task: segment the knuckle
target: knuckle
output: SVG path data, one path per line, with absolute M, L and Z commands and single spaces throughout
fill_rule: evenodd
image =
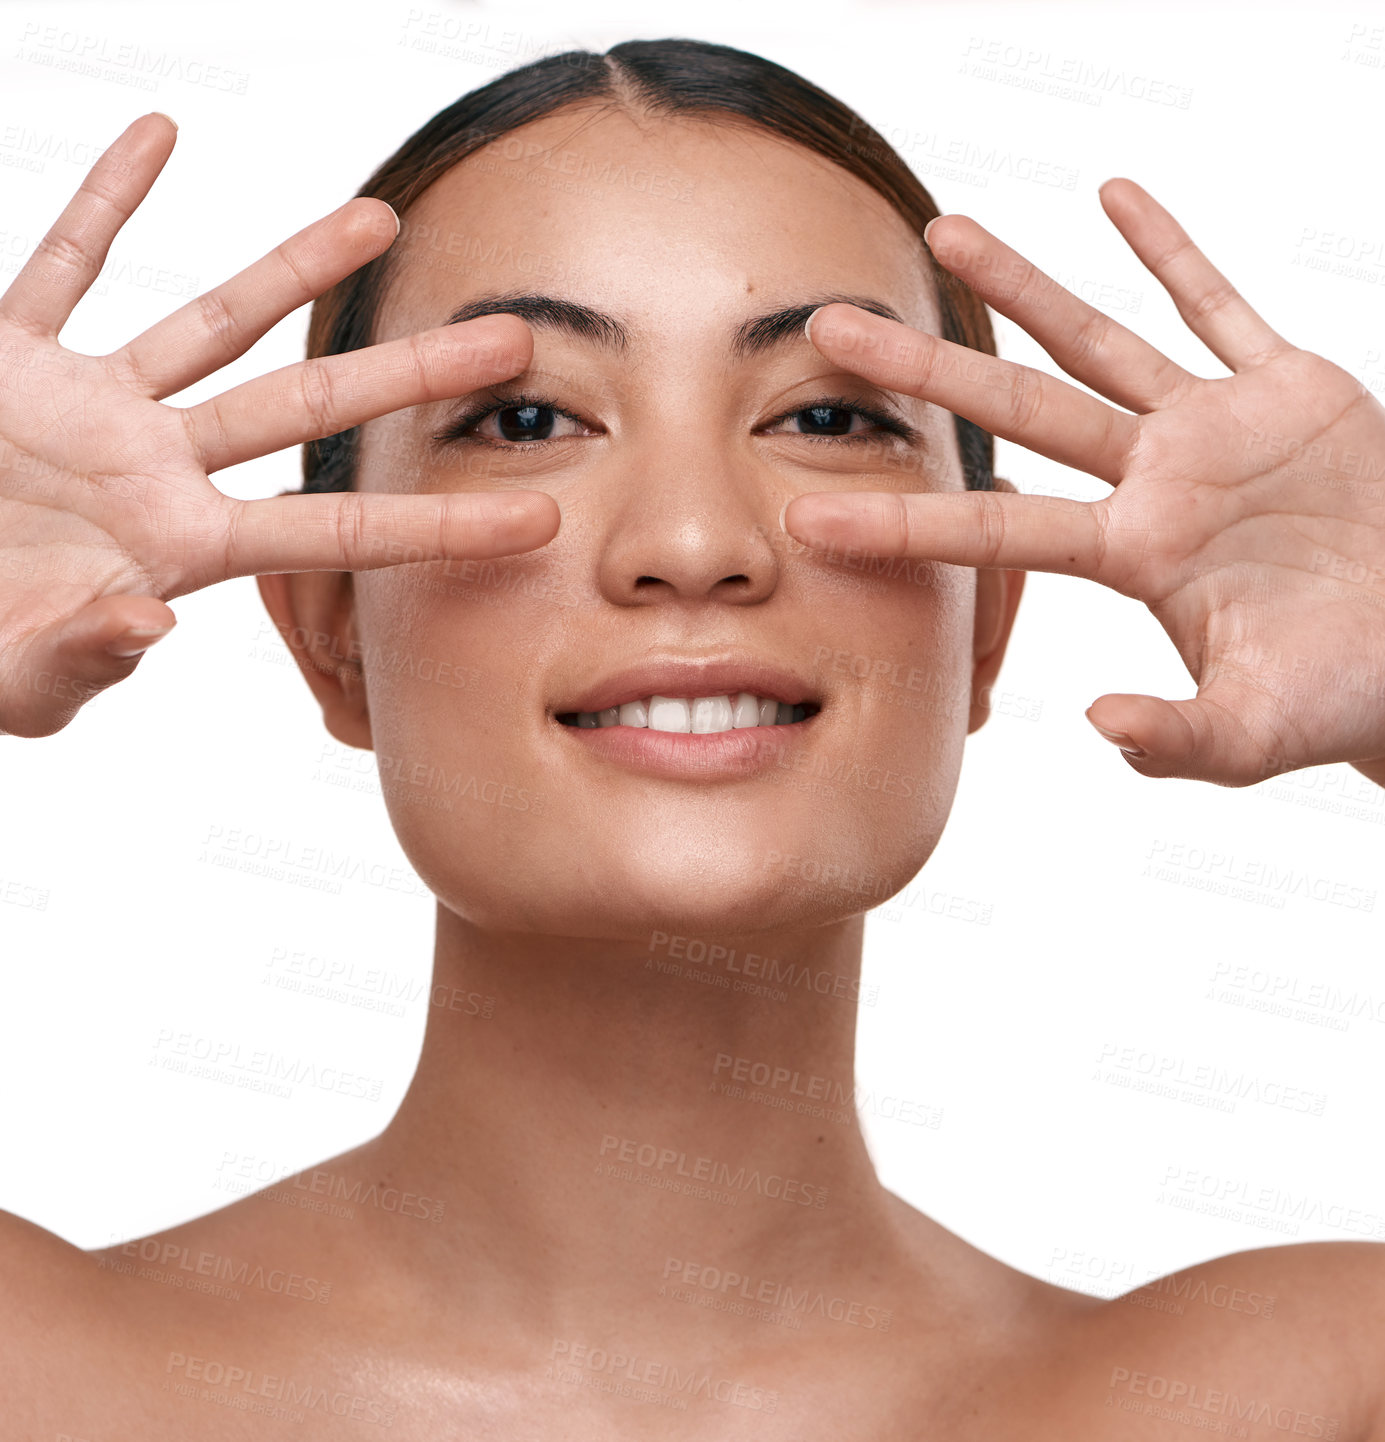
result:
M 301 303 L 318 295 L 320 287 L 314 285 L 312 279 L 300 261 L 297 248 L 292 242 L 284 242 L 271 253 L 290 276 Z
M 982 550 L 988 564 L 993 563 L 1001 553 L 1004 545 L 1006 530 L 1004 507 L 993 497 L 988 497 L 980 509 L 980 525 Z
M 1017 429 L 1023 429 L 1030 425 L 1038 415 L 1043 403 L 1043 388 L 1041 380 L 1037 373 L 1025 367 L 1016 367 L 1009 374 L 1009 420 Z
M 1072 338 L 1071 345 L 1078 364 L 1085 367 L 1097 358 L 1105 346 L 1111 333 L 1113 323 L 1104 313 L 1093 308 L 1084 316 Z
M 305 416 L 319 435 L 334 434 L 338 428 L 335 422 L 337 388 L 330 370 L 324 364 L 310 363 L 300 367 L 298 374 L 299 401 Z
M 1190 319 L 1196 321 L 1204 319 L 1227 307 L 1240 299 L 1239 292 L 1227 282 L 1222 280 L 1200 295 L 1190 306 Z
M 336 539 L 344 560 L 364 553 L 364 510 L 359 497 L 354 495 L 349 497 L 344 496 L 336 511 Z
M 53 231 L 45 235 L 37 247 L 37 254 L 43 259 L 80 274 L 92 268 L 93 258 L 79 242 L 61 232 Z
M 239 324 L 231 312 L 223 295 L 217 289 L 197 296 L 195 303 L 200 319 L 208 334 L 214 338 L 228 356 L 233 357 L 239 353 L 238 340 L 240 332 Z

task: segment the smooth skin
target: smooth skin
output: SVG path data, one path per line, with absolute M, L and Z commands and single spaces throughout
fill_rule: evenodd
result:
M 1161 471 L 1136 471 L 1103 420 L 1073 439 L 1040 414 L 1058 384 L 977 356 L 952 369 L 916 239 L 880 197 L 815 157 L 760 133 L 616 111 L 565 113 L 526 129 L 514 154 L 573 151 L 611 173 L 696 177 L 692 203 L 609 182 L 548 187 L 542 162 L 481 154 L 438 180 L 408 215 L 422 233 L 476 236 L 481 260 L 403 266 L 382 306 L 373 349 L 285 370 L 185 412 L 161 400 L 238 354 L 279 317 L 386 247 L 395 228 L 383 206 L 356 200 L 111 357 L 73 356 L 56 333 L 172 148 L 167 120 L 144 116 L 114 145 L 0 305 L 0 560 L 34 564 L 4 595 L 0 723 L 15 735 L 51 735 L 76 711 L 30 683 L 43 667 L 97 689 L 130 675 L 136 660 L 107 656 L 171 620 L 168 598 L 252 572 L 336 738 L 377 751 L 387 806 L 412 864 L 439 896 L 433 1003 L 416 1080 L 386 1132 L 347 1155 L 141 1243 L 87 1254 L 20 1218 L 0 1217 L 0 1378 L 9 1435 L 24 1439 L 341 1437 L 577 1437 L 1182 1439 L 1207 1420 L 1262 1440 L 1297 1435 L 1380 1442 L 1385 1263 L 1375 1244 L 1307 1244 L 1223 1257 L 1109 1303 L 1041 1283 L 987 1257 L 880 1186 L 856 1121 L 761 1107 L 715 1088 L 721 1054 L 851 1083 L 856 1011 L 837 994 L 791 987 L 780 1001 L 695 983 L 649 966 L 656 926 L 848 984 L 859 975 L 863 899 L 792 882 L 769 858 L 788 850 L 900 888 L 927 861 L 950 809 L 965 737 L 983 723 L 1028 566 L 1130 583 L 1138 530 L 1099 553 L 1081 507 L 964 492 L 948 408 L 1121 484 L 1167 557 L 1209 552 L 1243 585 L 1277 574 L 1275 526 L 1202 523 L 1207 490 L 1153 482 L 1196 472 L 1236 411 L 1162 407 Z M 731 648 L 810 674 L 825 702 L 789 779 L 845 758 L 919 783 L 890 794 L 838 782 L 807 791 L 774 773 L 734 783 L 671 783 L 594 762 L 552 718 L 574 687 L 651 652 L 710 657 Z M 233 503 L 209 485 L 211 470 L 367 419 L 357 493 Z M 631 338 L 624 352 L 504 315 L 436 329 L 455 305 L 518 288 L 504 255 L 546 256 L 564 297 L 619 316 Z M 806 1183 L 822 1208 L 740 1190 L 730 1207 L 614 1166 L 626 1142 Z M 1080 303 L 1031 278 L 1027 301 L 983 286 L 1015 262 L 966 220 L 934 224 L 943 259 L 1015 319 L 1066 336 Z M 478 434 L 444 446 L 433 439 L 467 400 L 512 376 L 574 416 L 544 449 Z M 902 328 L 839 305 L 760 356 L 735 359 L 727 337 L 763 310 L 835 293 L 881 299 L 906 318 Z M 1095 719 L 1128 727 L 1172 773 L 1243 783 L 1272 748 L 1212 749 L 1181 773 L 1148 702 L 1102 697 Z M 1323 360 L 1280 358 L 1300 379 L 1276 418 L 1305 437 L 1371 414 Z M 411 777 L 435 768 L 543 791 L 543 808 L 415 805 Z M 826 394 L 894 409 L 913 432 L 835 443 L 803 433 L 801 414 Z M 834 669 L 823 651 L 902 661 L 931 678 L 913 706 Z M 1159 367 L 1120 345 L 1100 352 L 1118 404 L 1216 392 L 1148 389 Z M 1348 494 L 1318 485 L 1307 523 L 1371 566 L 1367 519 L 1338 522 Z M 458 690 L 410 679 L 377 659 L 400 642 L 482 678 Z M 1325 750 L 1297 763 L 1381 756 L 1385 739 L 1331 709 Z M 1310 642 L 1327 663 L 1363 640 L 1350 601 L 1325 606 Z M 915 555 L 905 577 L 877 583 L 820 545 Z M 447 559 L 506 556 L 503 584 L 458 580 Z M 829 520 L 817 493 L 846 481 L 865 518 Z M 797 1327 L 783 1325 L 784 1288 L 824 1299 Z M 423 543 L 437 561 L 392 566 L 393 541 Z M 1214 309 L 1185 249 L 1191 315 Z M 192 1285 L 241 1275 L 235 1299 Z M 1214 582 L 1190 579 L 1185 621 Z M 453 999 L 496 997 L 486 1020 Z M 338 1213 L 308 1202 L 357 1193 Z M 746 1283 L 707 1287 L 710 1268 Z M 672 1371 L 707 1383 L 680 1393 Z

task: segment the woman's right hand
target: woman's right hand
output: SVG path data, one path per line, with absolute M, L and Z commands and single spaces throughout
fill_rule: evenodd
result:
M 399 409 L 463 393 L 517 375 L 531 360 L 531 332 L 516 316 L 493 316 L 279 369 L 186 409 L 160 402 L 240 356 L 279 320 L 387 249 L 399 228 L 386 203 L 358 198 L 309 226 L 229 281 L 182 307 L 108 356 L 86 356 L 60 346 L 57 334 L 101 269 L 113 239 L 147 193 L 172 151 L 177 127 L 155 112 L 136 120 L 98 159 L 74 197 L 0 300 L 0 732 L 36 738 L 61 730 L 91 696 L 131 674 L 141 653 L 176 624 L 167 600 L 241 575 L 317 570 L 362 570 L 400 563 L 401 556 L 492 558 L 546 545 L 558 529 L 557 503 L 540 493 L 406 495 L 346 492 L 235 501 L 211 485 L 210 472 L 339 431 Z

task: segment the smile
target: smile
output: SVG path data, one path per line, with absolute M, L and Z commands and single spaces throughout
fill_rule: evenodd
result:
M 802 722 L 819 711 L 817 703 L 807 702 L 792 705 L 772 697 L 760 697 L 748 692 L 688 697 L 653 695 L 596 711 L 561 712 L 556 718 L 561 724 L 582 729 L 606 728 L 620 726 L 672 733 L 711 734 L 752 728 L 790 725 Z

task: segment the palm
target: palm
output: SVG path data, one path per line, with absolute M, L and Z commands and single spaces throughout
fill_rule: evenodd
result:
M 14 361 L 0 362 L 0 556 L 11 562 L 0 566 L 0 646 L 11 642 L 45 622 L 107 594 L 152 595 L 164 600 L 207 583 L 225 559 L 226 498 L 212 485 L 175 410 L 133 394 L 109 374 L 100 359 L 67 352 L 53 342 L 29 353 L 45 363 L 35 372 Z M 21 343 L 18 337 L 5 336 L 7 353 Z
M 392 212 L 379 201 L 354 200 L 304 230 L 220 287 L 168 316 L 109 356 L 85 356 L 61 347 L 57 334 L 98 273 L 118 229 L 143 199 L 171 152 L 175 132 L 165 116 L 142 116 L 99 158 L 81 188 L 0 301 L 0 728 L 23 736 L 47 735 L 67 724 L 84 700 L 132 671 L 138 637 L 166 631 L 175 622 L 167 600 L 234 576 L 325 569 L 359 570 L 400 563 L 405 557 L 491 557 L 530 549 L 551 539 L 558 517 L 552 499 L 533 493 L 416 496 L 351 492 L 242 501 L 225 496 L 208 478 L 221 468 L 343 430 L 401 408 L 453 396 L 514 375 L 528 363 L 532 337 L 516 317 L 495 316 L 281 369 L 183 409 L 164 400 L 237 358 L 283 317 L 384 251 L 398 231 Z
M 934 223 L 930 238 L 940 261 L 1033 335 L 1066 371 L 1117 406 L 1042 373 L 997 360 L 976 366 L 974 353 L 848 306 L 828 306 L 812 324 L 812 340 L 825 355 L 888 388 L 934 401 L 1003 437 L 1109 482 L 1112 492 L 1094 503 L 994 492 L 803 498 L 785 516 L 800 539 L 967 565 L 1044 570 L 1082 576 L 1144 602 L 1171 638 L 1199 688 L 1196 699 L 1172 702 L 1145 696 L 1108 696 L 1093 704 L 1104 729 L 1136 738 L 1147 753 L 1139 770 L 1242 786 L 1303 765 L 1349 760 L 1375 776 L 1372 758 L 1385 755 L 1385 709 L 1342 681 L 1364 662 L 1385 673 L 1380 607 L 1385 606 L 1385 517 L 1361 477 L 1385 475 L 1385 410 L 1348 372 L 1279 338 L 1215 271 L 1168 214 L 1131 181 L 1108 182 L 1102 202 L 1141 259 L 1168 288 L 1187 324 L 1235 374 L 1221 379 L 1200 379 L 1065 290 L 974 223 L 958 216 Z

